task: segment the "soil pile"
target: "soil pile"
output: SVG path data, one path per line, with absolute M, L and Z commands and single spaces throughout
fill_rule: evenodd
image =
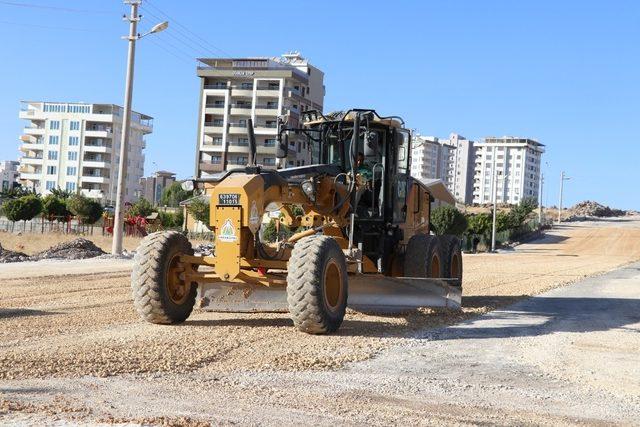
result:
M 612 217 L 623 216 L 627 214 L 624 210 L 616 209 L 606 206 L 594 201 L 590 201 L 586 200 L 577 204 L 571 208 L 572 213 L 576 216 L 591 217 Z
M 68 242 L 64 242 L 54 246 L 31 257 L 30 260 L 35 261 L 45 259 L 65 259 L 70 260 L 92 258 L 106 254 L 103 250 L 98 247 L 92 242 L 83 238 L 79 238 Z
M 25 253 L 3 249 L 0 243 L 0 263 L 19 262 L 28 260 L 29 256 Z

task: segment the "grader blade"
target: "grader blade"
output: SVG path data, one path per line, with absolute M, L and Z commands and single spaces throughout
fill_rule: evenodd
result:
M 450 279 L 394 278 L 382 276 L 363 275 L 363 276 L 349 276 L 348 307 L 359 311 L 391 314 L 422 307 L 436 307 L 459 308 L 461 304 L 461 288 L 448 283 Z M 201 284 L 198 293 L 199 307 L 207 311 L 228 312 L 288 312 L 286 290 L 284 286 L 270 287 L 266 286 L 223 282 Z

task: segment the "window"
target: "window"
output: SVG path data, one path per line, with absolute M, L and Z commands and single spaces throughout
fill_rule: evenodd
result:
M 244 82 L 242 83 L 241 84 L 241 89 L 252 89 L 253 87 L 253 83 L 251 82 Z
M 275 165 L 275 158 L 265 157 L 263 160 L 263 165 L 267 166 L 271 166 Z
M 68 145 L 73 146 L 77 146 L 79 143 L 79 137 L 75 136 L 70 136 L 69 139 Z
M 49 144 L 54 145 L 60 144 L 59 143 L 59 136 L 50 135 L 49 138 Z
M 56 181 L 46 181 L 46 190 L 51 190 L 55 188 Z
M 221 145 L 222 143 L 222 137 L 214 137 L 213 140 L 213 145 Z
M 80 128 L 80 122 L 78 121 L 70 121 L 69 124 L 69 129 L 72 130 L 79 130 Z
M 54 120 L 56 121 L 50 121 L 50 126 L 48 127 L 52 130 L 59 130 L 60 128 L 60 121 Z
M 67 168 L 67 176 L 75 176 L 77 173 L 77 168 L 75 167 L 70 166 L 68 167 Z
M 279 89 L 279 83 L 275 82 L 269 82 L 268 85 L 268 89 L 271 90 L 275 90 Z
M 48 159 L 51 160 L 57 160 L 58 158 L 58 151 L 48 151 Z
M 74 182 L 66 182 L 66 190 L 72 192 L 76 190 L 76 183 Z
M 274 147 L 276 143 L 276 139 L 265 139 L 264 144 L 264 146 L 269 147 Z
M 240 165 L 244 165 L 246 164 L 248 159 L 247 158 L 246 156 L 240 156 L 235 159 L 235 164 Z
M 73 161 L 77 160 L 78 154 L 78 152 L 74 151 L 69 151 L 68 154 L 68 160 Z
M 223 119 L 214 119 L 213 122 L 213 126 L 218 127 L 224 126 L 223 125 Z
M 57 170 L 56 166 L 47 166 L 47 174 L 50 175 L 55 175 Z
M 214 164 L 220 164 L 221 162 L 221 156 L 213 155 L 215 156 L 211 156 L 211 163 Z

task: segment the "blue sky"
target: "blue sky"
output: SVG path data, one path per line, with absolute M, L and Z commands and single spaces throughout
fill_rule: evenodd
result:
M 204 56 L 274 56 L 289 50 L 298 50 L 326 73 L 325 110 L 372 106 L 382 113 L 403 115 L 408 125 L 426 135 L 447 136 L 452 130 L 473 139 L 489 136 L 513 135 L 536 138 L 548 147 L 543 159 L 545 177 L 545 204 L 557 204 L 560 170 L 565 170 L 572 179 L 565 187 L 565 205 L 589 198 L 622 208 L 640 208 L 640 25 L 640 1 L 411 1 L 323 2 L 285 1 L 271 2 L 246 0 L 242 2 L 153 0 L 143 2 L 141 29 L 148 29 L 167 13 L 171 29 L 139 41 L 134 92 L 134 109 L 155 117 L 155 131 L 148 137 L 146 174 L 156 169 L 174 170 L 183 178 L 193 174 L 197 119 L 198 85 L 193 58 Z M 2 0 L 0 10 L 0 160 L 18 157 L 18 140 L 23 124 L 17 117 L 21 99 L 123 103 L 126 44 L 119 36 L 126 34 L 128 25 L 119 18 L 128 9 L 118 0 Z M 57 7 L 58 11 L 35 6 Z

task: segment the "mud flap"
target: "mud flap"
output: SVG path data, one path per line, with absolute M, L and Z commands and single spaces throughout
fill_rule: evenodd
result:
M 447 279 L 401 278 L 367 275 L 354 275 L 349 277 L 348 307 L 359 311 L 391 314 L 422 307 L 444 307 L 456 309 L 461 307 L 461 287 L 449 284 Z M 225 282 L 200 284 L 198 291 L 198 307 L 207 311 L 230 312 L 288 312 L 285 286 L 272 287 Z

